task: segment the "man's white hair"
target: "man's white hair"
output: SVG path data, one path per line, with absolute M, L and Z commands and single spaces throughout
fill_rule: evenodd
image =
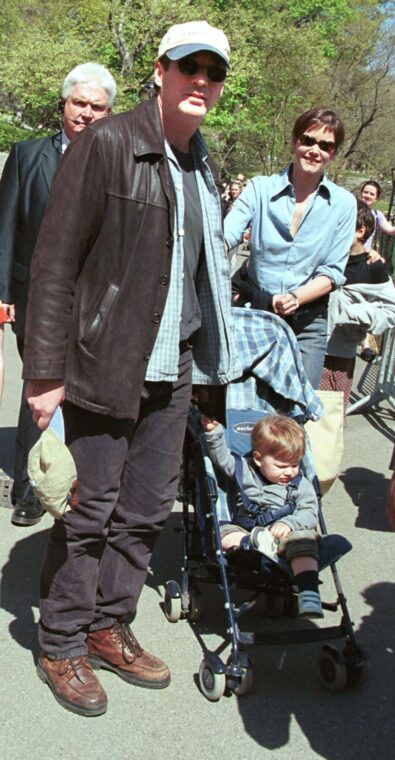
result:
M 69 72 L 64 80 L 61 94 L 63 99 L 67 99 L 70 95 L 73 86 L 80 84 L 94 84 L 104 89 L 108 96 L 108 107 L 111 108 L 115 99 L 116 93 L 116 84 L 113 77 L 106 67 L 100 64 L 92 62 L 82 64 L 78 65 Z

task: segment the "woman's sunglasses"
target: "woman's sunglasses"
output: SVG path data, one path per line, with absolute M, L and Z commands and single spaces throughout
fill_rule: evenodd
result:
M 301 145 L 308 147 L 313 147 L 314 145 L 318 145 L 319 149 L 324 152 L 329 153 L 333 152 L 336 148 L 336 144 L 333 141 L 317 140 L 309 134 L 303 134 L 298 137 L 298 139 Z
M 189 76 L 195 75 L 198 71 L 203 69 L 207 72 L 207 76 L 210 81 L 217 83 L 223 82 L 226 78 L 227 72 L 226 68 L 215 64 L 207 66 L 201 65 L 198 61 L 191 57 L 185 57 L 177 61 L 177 65 L 182 74 Z

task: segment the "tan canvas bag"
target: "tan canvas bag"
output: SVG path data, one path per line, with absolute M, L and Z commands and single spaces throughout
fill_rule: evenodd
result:
M 344 444 L 344 424 L 343 391 L 330 391 L 316 390 L 315 392 L 323 404 L 324 412 L 320 420 L 306 422 L 305 429 L 309 438 L 314 466 L 320 484 L 322 496 L 330 489 L 340 470 Z

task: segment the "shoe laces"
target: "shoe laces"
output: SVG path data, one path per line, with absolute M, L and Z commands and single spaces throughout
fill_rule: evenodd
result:
M 80 676 L 78 671 L 84 668 L 91 669 L 88 659 L 80 656 L 75 658 L 70 658 L 62 660 L 62 665 L 59 669 L 59 675 L 64 676 L 68 676 L 70 680 L 74 675 L 81 683 L 83 682 Z
M 122 652 L 128 651 L 132 654 L 133 658 L 141 656 L 143 652 L 143 650 L 136 638 L 127 624 L 123 623 L 118 623 L 113 626 L 112 635 L 116 643 L 120 643 L 122 648 Z

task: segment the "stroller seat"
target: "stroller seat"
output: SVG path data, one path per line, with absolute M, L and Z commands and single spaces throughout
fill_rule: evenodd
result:
M 210 582 L 218 586 L 224 598 L 225 624 L 224 643 L 215 652 L 205 649 L 199 673 L 199 686 L 205 697 L 212 701 L 219 699 L 226 689 L 241 697 L 252 688 L 252 662 L 244 648 L 250 644 L 279 645 L 344 639 L 345 645 L 341 651 L 325 642 L 319 661 L 319 676 L 323 686 L 332 691 L 361 684 L 367 679 L 369 664 L 368 656 L 357 643 L 335 563 L 353 547 L 345 537 L 328 533 L 322 511 L 319 485 L 308 446 L 302 465 L 304 473 L 313 483 L 319 503 L 319 526 L 321 537 L 319 549 L 319 570 L 330 568 L 336 592 L 336 601 L 321 603 L 327 612 L 341 612 L 341 620 L 335 625 L 316 625 L 311 622 L 284 630 L 246 631 L 241 629 L 240 621 L 244 614 L 256 607 L 258 600 L 265 600 L 264 607 L 269 616 L 294 616 L 297 597 L 291 568 L 282 557 L 269 558 L 256 551 L 239 549 L 225 553 L 221 545 L 220 525 L 232 523 L 232 505 L 235 501 L 235 486 L 229 488 L 229 478 L 215 471 L 200 424 L 200 412 L 193 406 L 189 416 L 184 450 L 180 496 L 183 505 L 182 528 L 183 541 L 180 583 L 173 580 L 166 582 L 164 603 L 165 613 L 171 623 L 184 617 L 197 627 L 203 608 L 202 586 Z M 320 417 L 323 408 L 306 377 L 295 336 L 286 323 L 274 314 L 245 309 L 233 308 L 233 324 L 239 355 L 243 362 L 243 373 L 239 379 L 229 384 L 226 389 L 226 436 L 228 447 L 242 456 L 251 449 L 250 435 L 255 422 L 265 415 L 275 413 L 287 414 L 302 424 Z M 239 605 L 235 600 L 235 592 L 250 592 L 250 597 Z M 231 648 L 227 662 L 223 661 L 220 654 L 229 643 Z

